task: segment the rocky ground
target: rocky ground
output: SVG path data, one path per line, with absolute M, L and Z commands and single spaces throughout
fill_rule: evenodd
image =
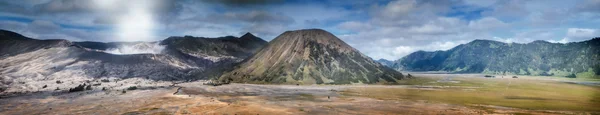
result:
M 103 91 L 97 87 L 85 91 L 68 93 L 68 91 L 51 91 L 23 94 L 19 96 L 1 97 L 0 102 L 0 114 L 7 115 L 36 114 L 253 114 L 342 114 L 518 114 L 522 113 L 533 114 L 591 114 L 586 112 L 582 112 L 547 110 L 531 110 L 489 105 L 465 105 L 437 102 L 433 100 L 421 99 L 394 99 L 378 98 L 372 95 L 388 94 L 393 96 L 392 92 L 387 92 L 366 93 L 373 91 L 364 90 L 365 93 L 353 92 L 357 89 L 418 89 L 423 91 L 440 90 L 440 88 L 417 85 L 295 85 L 265 85 L 243 84 L 228 84 L 219 86 L 205 85 L 206 81 L 201 81 L 182 83 L 160 82 L 146 82 L 140 79 L 111 80 L 111 82 L 103 82 L 102 86 L 111 87 Z M 448 81 L 454 81 L 459 78 L 453 77 L 437 76 L 442 78 L 440 83 L 453 83 Z M 136 89 L 128 89 L 132 86 L 136 86 Z M 423 75 L 427 78 L 432 76 Z M 126 85 L 132 83 L 137 85 Z
M 337 91 L 353 87 L 389 87 L 387 86 L 295 86 L 234 84 L 219 86 L 213 86 L 201 85 L 201 83 L 196 82 L 192 83 L 180 84 L 173 87 L 166 87 L 151 89 L 126 90 L 126 94 L 120 90 L 96 91 L 89 91 L 74 93 L 65 93 L 61 94 L 55 93 L 39 95 L 36 94 L 24 96 L 5 98 L 0 100 L 2 106 L 0 114 L 12 115 L 23 114 L 386 114 L 390 113 L 405 114 L 419 113 L 428 114 L 440 113 L 457 114 L 476 114 L 479 110 L 454 105 L 419 102 L 397 101 L 386 101 L 369 98 L 357 97 L 349 97 L 340 95 Z M 434 111 L 422 111 L 425 109 Z

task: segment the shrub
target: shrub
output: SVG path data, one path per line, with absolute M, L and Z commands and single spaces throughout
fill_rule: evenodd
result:
M 123 95 L 125 92 L 126 94 L 126 90 L 122 90 Z
M 597 66 L 593 68 L 593 69 L 595 73 L 595 75 L 600 75 L 600 64 L 597 64 L 599 65 L 595 65 Z
M 56 90 L 60 90 L 59 87 L 56 87 L 55 91 Z
M 56 83 L 59 84 L 64 83 L 62 81 L 58 80 L 57 79 Z
M 102 87 L 102 91 L 105 91 L 107 89 L 104 87 Z
M 102 79 L 101 82 L 111 82 L 107 79 Z
M 576 75 L 573 73 L 572 73 L 569 75 L 564 77 L 571 78 L 576 78 Z
M 555 74 L 553 73 L 548 74 L 547 72 L 546 72 L 544 72 L 538 75 L 543 76 L 553 76 Z
M 69 91 L 70 92 L 75 92 L 84 91 L 85 89 L 83 88 L 87 85 L 85 84 L 81 84 L 83 85 L 78 85 L 78 86 L 74 88 L 70 88 Z
M 136 86 L 132 86 L 128 88 L 126 89 L 128 90 L 136 90 L 138 88 Z
M 41 88 L 46 88 L 48 86 L 46 85 L 45 85 Z
M 87 85 L 86 88 L 86 90 L 92 90 L 92 85 Z

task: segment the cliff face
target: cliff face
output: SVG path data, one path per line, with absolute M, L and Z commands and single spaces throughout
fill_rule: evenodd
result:
M 277 83 L 300 84 L 340 84 L 363 83 L 393 82 L 405 78 L 402 74 L 386 67 L 378 63 L 354 49 L 332 34 L 326 31 L 318 29 L 308 29 L 304 30 L 288 31 L 280 35 L 273 40 L 266 46 L 254 55 L 235 67 L 233 71 L 227 73 L 221 76 L 220 80 L 225 82 L 229 81 L 236 82 L 259 83 Z

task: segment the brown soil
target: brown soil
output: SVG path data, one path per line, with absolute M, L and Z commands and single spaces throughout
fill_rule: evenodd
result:
M 0 99 L 1 106 L 0 113 L 4 115 L 25 114 L 203 114 L 256 115 L 315 114 L 409 114 L 505 114 L 517 114 L 521 113 L 532 114 L 570 114 L 568 113 L 525 110 L 510 108 L 481 105 L 465 106 L 441 103 L 429 102 L 425 100 L 382 100 L 360 96 L 348 96 L 340 95 L 338 91 L 343 89 L 361 87 L 380 87 L 407 88 L 396 86 L 383 86 L 375 85 L 371 86 L 359 85 L 327 86 L 303 86 L 281 85 L 262 85 L 232 84 L 215 87 L 191 83 L 181 84 L 181 88 L 178 94 L 172 94 L 179 89 L 175 87 L 164 89 L 126 91 L 125 95 L 118 91 L 77 94 L 64 94 L 56 96 L 24 96 L 5 99 Z

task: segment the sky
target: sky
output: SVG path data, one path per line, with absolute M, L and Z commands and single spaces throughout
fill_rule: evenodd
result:
M 327 30 L 363 53 L 375 59 L 395 60 L 416 51 L 422 50 L 426 51 L 445 50 L 478 39 L 494 40 L 509 43 L 525 43 L 540 40 L 558 43 L 578 42 L 600 36 L 600 0 L 320 0 L 316 1 L 310 0 L 1 0 L 0 5 L 0 29 L 15 31 L 29 37 L 40 39 L 65 39 L 75 41 L 99 41 L 103 42 L 124 41 L 155 41 L 164 39 L 170 36 L 181 36 L 188 35 L 205 37 L 240 36 L 248 31 L 268 41 L 289 30 L 316 28 Z

